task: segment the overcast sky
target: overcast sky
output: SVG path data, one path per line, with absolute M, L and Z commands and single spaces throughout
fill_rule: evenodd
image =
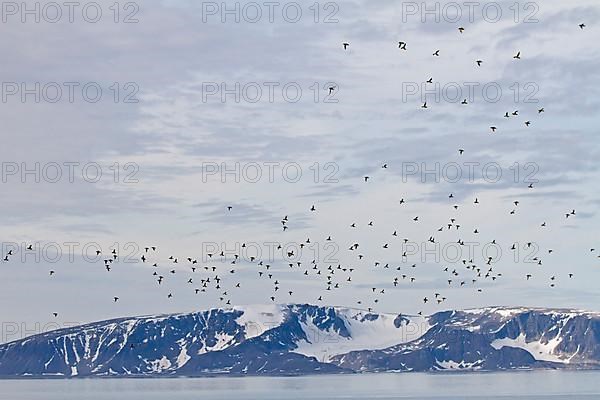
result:
M 600 95 L 599 6 L 596 0 L 527 2 L 501 1 L 472 8 L 429 2 L 423 16 L 423 2 L 376 1 L 330 2 L 283 2 L 272 5 L 227 2 L 227 13 L 220 2 L 164 1 L 83 3 L 71 10 L 29 3 L 30 14 L 19 4 L 3 3 L 0 31 L 2 91 L 0 159 L 2 163 L 0 230 L 3 258 L 12 247 L 14 255 L 0 265 L 0 312 L 5 340 L 7 326 L 79 323 L 121 316 L 190 311 L 223 305 L 221 291 L 233 305 L 271 302 L 275 278 L 280 282 L 276 303 L 297 302 L 366 307 L 383 312 L 431 313 L 444 309 L 502 305 L 570 307 L 600 310 L 600 280 L 598 110 Z M 186 257 L 198 259 L 198 266 L 216 265 L 223 279 L 222 289 L 194 295 L 201 278 L 216 275 L 191 271 Z M 495 240 L 503 255 L 494 258 L 492 276 L 474 283 L 462 260 L 472 261 L 486 272 L 489 243 Z M 289 267 L 285 251 L 270 251 L 272 244 L 305 244 L 299 266 Z M 336 271 L 332 282 L 341 288 L 325 292 L 328 265 L 354 268 L 354 272 Z M 258 258 L 271 265 L 272 280 L 258 277 Z M 120 256 L 109 273 L 102 264 L 114 247 Z M 137 262 L 147 246 L 159 246 L 146 263 Z M 226 261 L 205 260 L 208 252 L 227 252 Z M 436 293 L 448 298 L 443 304 L 422 303 Z M 153 274 L 155 261 L 166 281 L 159 287 Z M 445 266 L 460 273 L 450 286 Z M 474 255 L 455 243 L 459 240 L 473 244 Z M 97 243 L 104 254 L 92 261 Z M 458 247 L 465 252 L 455 259 L 450 254 Z M 437 245 L 423 251 L 432 235 Z M 243 255 L 236 265 L 230 264 L 235 254 Z M 311 270 L 313 258 L 323 274 Z M 412 285 L 400 276 L 416 277 Z M 414 247 L 402 246 L 405 237 Z M 517 242 L 519 255 L 510 249 Z

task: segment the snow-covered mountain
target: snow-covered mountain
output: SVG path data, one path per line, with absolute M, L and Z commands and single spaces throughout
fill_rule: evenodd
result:
M 337 307 L 320 307 L 309 305 L 274 305 L 215 309 L 194 313 L 117 319 L 44 333 L 0 346 L 0 377 L 23 376 L 116 376 L 127 375 L 146 376 L 265 375 L 399 371 L 472 370 L 490 370 L 528 368 L 600 368 L 600 314 L 580 311 L 497 307 L 473 310 L 440 312 L 427 317 L 370 313 L 360 310 Z

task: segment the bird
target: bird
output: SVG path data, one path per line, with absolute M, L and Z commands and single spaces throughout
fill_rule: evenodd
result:
M 580 29 L 582 30 L 587 26 L 583 23 L 579 24 Z
M 282 264 L 284 267 L 286 262 L 292 270 L 288 271 L 286 266 L 286 272 L 293 273 L 297 268 L 299 271 L 298 278 L 303 276 L 307 279 L 315 279 L 321 286 L 322 292 L 311 294 L 313 301 L 318 296 L 317 301 L 322 302 L 324 298 L 328 298 L 324 295 L 325 291 L 335 291 L 339 289 L 341 293 L 344 289 L 357 289 L 363 286 L 365 282 L 361 282 L 358 276 L 353 275 L 353 271 L 374 267 L 377 274 L 386 272 L 386 268 L 390 273 L 394 268 L 398 271 L 416 271 L 411 274 L 400 274 L 392 280 L 388 281 L 388 285 L 385 289 L 381 287 L 377 288 L 373 288 L 371 295 L 378 298 L 371 297 L 367 299 L 364 298 L 358 301 L 357 304 L 370 303 L 378 304 L 378 306 L 385 303 L 390 291 L 387 287 L 398 287 L 398 292 L 403 284 L 413 283 L 421 279 L 420 273 L 421 271 L 420 265 L 412 264 L 413 260 L 411 258 L 413 254 L 407 255 L 407 251 L 401 251 L 404 261 L 409 260 L 409 267 L 395 265 L 390 262 L 393 260 L 386 260 L 383 255 L 394 257 L 386 254 L 393 254 L 397 253 L 396 244 L 396 238 L 405 236 L 401 234 L 402 229 L 410 229 L 406 225 L 402 226 L 402 221 L 411 216 L 409 215 L 403 215 L 402 211 L 408 211 L 414 216 L 413 211 L 408 209 L 412 207 L 415 199 L 415 194 L 406 192 L 403 198 L 399 199 L 393 197 L 389 199 L 390 202 L 399 201 L 399 205 L 407 205 L 400 210 L 394 210 L 398 214 L 391 215 L 383 214 L 385 219 L 383 222 L 389 223 L 389 225 L 382 224 L 378 218 L 378 226 L 375 226 L 373 221 L 375 217 L 380 217 L 380 215 L 369 215 L 373 210 L 383 212 L 387 211 L 386 204 L 381 203 L 377 203 L 370 198 L 368 203 L 362 204 L 363 208 L 360 211 L 364 214 L 360 214 L 363 220 L 355 219 L 360 221 L 357 228 L 357 223 L 353 223 L 349 226 L 352 230 L 353 242 L 346 247 L 349 251 L 353 251 L 352 258 L 359 264 L 350 266 L 352 262 L 344 264 L 341 260 L 339 264 L 335 263 L 322 262 L 322 260 L 313 260 L 312 264 L 303 258 L 300 251 L 288 251 L 288 249 L 282 249 L 281 245 L 277 248 L 282 250 L 282 259 L 287 254 L 288 258 L 294 260 L 287 260 Z M 153 266 L 152 272 L 153 280 L 163 287 L 167 286 L 173 292 L 168 292 L 167 298 L 172 299 L 176 294 L 179 299 L 179 293 L 178 289 L 192 290 L 197 294 L 215 291 L 214 299 L 220 303 L 229 305 L 235 302 L 235 294 L 242 292 L 233 288 L 241 288 L 241 282 L 246 282 L 238 278 L 238 272 L 242 267 L 240 264 L 248 262 L 258 269 L 252 276 L 255 279 L 259 279 L 263 282 L 274 286 L 269 286 L 269 292 L 264 294 L 259 289 L 258 294 L 263 296 L 263 300 L 270 296 L 271 301 L 275 302 L 277 293 L 287 293 L 291 297 L 294 293 L 303 294 L 301 290 L 293 286 L 296 280 L 283 280 L 280 274 L 282 271 L 274 260 L 271 264 L 264 264 L 260 256 L 248 256 L 240 251 L 235 254 L 233 259 L 229 259 L 229 253 L 226 258 L 223 251 L 221 251 L 221 261 L 218 257 L 212 258 L 212 254 L 220 254 L 217 252 L 209 253 L 210 262 L 211 266 L 195 267 L 198 261 L 192 257 L 187 257 L 187 255 L 178 255 L 178 257 L 174 253 L 169 259 L 174 264 L 178 263 L 178 258 L 187 259 L 190 266 L 193 278 L 185 276 L 180 281 L 179 277 L 182 271 L 171 270 L 167 269 L 163 270 L 162 265 L 158 259 L 154 259 L 155 254 L 151 253 L 150 248 L 154 253 L 158 247 L 154 246 L 141 247 L 140 255 L 136 253 L 135 257 Z M 412 239 L 411 242 L 423 241 L 429 236 L 428 242 L 437 244 L 448 239 L 448 242 L 457 243 L 462 246 L 464 246 L 468 238 L 472 238 L 471 233 L 484 237 L 484 232 L 495 231 L 488 226 L 483 226 L 487 220 L 483 218 L 475 219 L 469 218 L 474 216 L 465 215 L 472 211 L 479 212 L 484 210 L 479 208 L 473 211 L 471 207 L 466 207 L 462 202 L 454 202 L 450 204 L 443 203 L 442 206 L 447 208 L 447 212 L 452 212 L 450 223 L 446 225 L 447 220 L 434 221 L 431 226 L 427 226 L 428 220 L 439 214 L 435 213 L 427 213 L 427 218 L 425 218 L 416 226 L 424 229 L 436 229 L 439 233 L 435 237 L 431 235 L 431 232 L 419 233 L 426 236 Z M 478 266 L 479 262 L 472 260 L 468 261 L 466 258 L 462 260 L 462 267 L 453 269 L 453 267 L 443 269 L 444 277 L 438 280 L 442 282 L 440 286 L 445 286 L 445 280 L 450 287 L 456 286 L 465 287 L 473 290 L 472 291 L 482 293 L 481 282 L 490 283 L 501 280 L 502 274 L 496 268 L 490 257 L 482 259 L 490 268 L 486 271 L 487 267 Z M 363 244 L 361 240 L 361 235 L 369 235 L 382 234 L 379 232 L 380 225 L 383 226 L 383 235 L 389 237 L 391 231 L 394 238 L 388 242 L 385 240 L 379 240 L 373 244 L 368 242 Z M 109 272 L 113 268 L 111 277 L 115 277 L 116 273 L 121 272 L 115 268 L 118 264 L 116 250 L 112 250 L 112 258 L 107 258 L 104 262 L 105 267 Z M 430 303 L 430 306 L 441 304 L 447 299 L 438 292 L 423 297 L 423 303 Z M 502 118 L 502 113 L 498 111 L 497 119 L 508 124 L 513 122 L 513 119 L 518 119 L 519 110 L 504 112 L 504 118 Z M 504 137 L 509 134 L 509 129 L 505 129 L 507 125 L 500 125 L 500 122 L 490 122 L 496 126 L 490 126 L 491 132 L 495 133 L 498 129 L 502 129 L 503 135 L 493 138 L 499 141 L 504 140 Z M 376 161 L 381 167 L 381 169 L 386 170 L 386 175 L 395 171 L 395 163 L 392 159 L 389 164 L 383 160 Z M 515 207 L 510 213 L 511 215 L 515 214 L 517 209 L 533 213 L 537 204 L 532 205 L 533 210 L 527 209 L 525 199 L 522 207 L 517 200 L 513 202 Z M 289 230 L 293 230 L 293 221 L 286 216 L 281 221 L 281 225 L 274 221 L 277 226 L 282 226 L 283 231 Z M 324 238 L 328 242 L 333 242 L 332 237 L 337 237 L 337 231 L 331 230 L 327 232 L 320 231 L 317 237 Z M 316 214 L 316 205 L 314 204 L 307 210 L 306 204 L 303 208 L 304 216 L 312 212 L 316 218 L 321 217 L 324 210 L 320 209 L 318 214 Z M 298 244 L 300 249 L 307 248 L 310 243 L 314 244 L 316 240 L 311 234 L 311 239 L 301 240 Z M 522 121 L 527 128 L 534 124 L 536 129 L 528 130 L 528 132 L 534 133 L 538 127 L 533 117 L 528 117 L 531 119 Z M 380 183 L 377 178 L 381 177 L 374 172 L 369 171 L 373 176 L 363 176 L 364 182 L 368 182 L 372 178 L 377 179 L 372 182 L 376 186 Z M 550 277 L 551 286 L 558 285 L 564 273 Z M 577 222 L 575 217 L 576 210 L 568 211 L 563 214 L 570 221 Z M 541 225 L 543 227 L 552 227 L 554 221 L 545 216 Z M 469 235 L 469 237 L 458 237 L 454 236 L 454 229 L 459 230 L 462 224 L 462 230 L 458 233 L 464 233 Z M 4 261 L 13 261 L 13 252 L 11 251 L 4 255 Z M 408 45 L 403 41 L 398 41 L 398 48 L 406 51 Z M 338 88 L 335 86 L 326 86 L 324 90 L 328 90 L 330 95 Z M 514 226 L 512 230 L 516 231 L 520 229 L 524 232 L 528 231 L 527 227 L 519 226 Z M 344 52 L 349 50 L 350 43 L 342 42 Z M 224 268 L 229 263 L 239 265 L 236 269 Z M 476 58 L 475 62 L 477 67 L 481 67 L 484 61 Z M 425 71 L 422 75 L 422 79 L 428 76 L 436 71 Z M 534 280 L 534 274 L 526 274 L 527 281 Z M 519 218 L 511 218 L 510 224 L 515 224 L 519 222 Z M 474 220 L 482 225 L 475 228 L 470 222 Z M 442 50 L 436 50 L 432 55 L 436 57 L 440 56 Z M 463 156 L 465 152 L 464 148 L 458 148 L 459 156 Z M 234 206 L 225 204 L 227 212 L 231 212 Z M 54 281 L 62 279 L 63 272 L 61 269 L 61 274 L 53 278 Z M 473 101 L 466 98 L 460 104 L 466 105 Z M 432 76 L 424 82 L 431 85 L 434 82 Z M 460 34 L 464 34 L 465 28 L 461 26 L 457 28 Z M 541 257 L 532 259 L 542 266 L 542 261 Z M 520 51 L 512 58 L 521 60 L 521 53 Z M 517 242 L 511 246 L 513 251 L 518 251 Z M 399 228 L 396 230 L 391 229 L 387 231 L 392 223 Z M 425 100 L 420 108 L 428 109 L 428 105 Z M 472 201 L 477 206 L 480 202 L 478 199 L 478 195 Z M 241 246 L 244 250 L 249 246 L 248 242 L 244 242 Z M 437 102 L 432 110 L 428 112 L 436 114 Z M 529 181 L 523 184 L 529 184 L 528 188 L 532 189 L 534 184 Z M 544 108 L 537 109 L 538 115 L 545 112 Z M 33 250 L 33 244 L 28 244 L 26 250 Z M 419 215 L 413 218 L 413 222 L 419 222 Z M 568 273 L 569 279 L 574 279 L 574 273 Z M 112 297 L 115 303 L 119 302 L 119 297 Z M 391 50 L 394 51 L 394 41 L 390 43 Z M 487 197 L 481 197 L 485 199 L 484 203 L 491 203 Z M 552 254 L 553 250 L 546 247 L 548 254 Z M 469 112 L 470 107 L 460 110 L 465 112 Z M 523 109 L 521 113 L 525 116 L 528 110 Z M 374 247 L 378 248 L 377 252 L 370 253 Z M 126 296 L 126 303 L 121 303 L 126 306 L 130 300 Z M 473 60 L 467 56 L 467 65 Z M 421 104 L 417 101 L 413 106 L 416 108 Z M 194 286 L 185 285 L 185 277 L 188 277 L 187 283 Z M 529 242 L 526 247 L 531 248 L 533 242 Z M 580 24 L 580 29 L 584 29 L 586 24 Z M 455 197 L 451 192 L 448 198 L 452 199 Z M 56 271 L 50 270 L 50 276 L 54 275 Z M 369 313 L 376 306 L 368 307 Z M 58 316 L 58 312 L 52 312 L 55 318 Z M 364 220 L 369 221 L 368 224 L 362 225 Z M 490 242 L 496 245 L 496 238 Z M 357 288 L 353 288 L 354 282 L 357 282 Z M 369 184 L 368 186 L 369 192 L 373 187 Z M 371 236 L 372 241 L 379 236 Z M 361 254 L 357 254 L 360 242 L 360 250 Z M 235 275 L 235 279 L 225 279 Z M 230 214 L 233 218 L 238 212 Z M 404 243 L 410 242 L 408 239 L 404 239 Z M 95 254 L 100 255 L 101 251 L 98 250 Z M 530 111 L 535 115 L 535 108 Z M 482 239 L 489 243 L 489 238 Z M 163 273 L 168 278 L 165 278 L 159 273 Z M 500 213 L 505 211 L 500 207 Z M 548 229 L 544 232 L 550 232 L 552 229 Z M 358 261 L 353 257 L 358 255 Z M 384 252 L 380 249 L 385 249 L 389 251 Z M 160 297 L 164 300 L 164 293 Z M 179 288 L 173 286 L 180 284 Z M 436 76 L 436 84 L 439 77 Z M 551 117 L 551 111 L 547 117 Z M 436 195 L 440 192 L 432 192 Z M 457 210 L 461 212 L 455 212 L 451 210 Z M 500 237 L 497 243 L 501 243 Z M 546 281 L 544 286 L 550 282 Z M 289 206 L 287 203 L 282 206 Z M 357 180 L 357 184 L 362 183 Z M 418 315 L 422 315 L 421 310 Z M 475 148 L 476 152 L 480 149 Z M 545 222 L 550 221 L 549 225 Z M 348 229 L 347 224 L 344 228 Z M 355 297 L 352 302 L 357 300 Z M 48 309 L 46 312 L 53 311 Z M 449 192 L 443 192 L 445 195 Z M 410 234 L 406 232 L 407 237 Z M 447 239 L 444 235 L 448 235 Z

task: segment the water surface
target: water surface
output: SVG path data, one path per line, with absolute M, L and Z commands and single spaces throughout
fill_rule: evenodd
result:
M 0 380 L 0 399 L 21 400 L 112 400 L 116 399 L 139 400 L 186 400 L 191 399 L 214 400 L 256 399 L 275 400 L 388 399 L 422 400 L 441 399 L 447 400 L 506 399 L 539 400 L 543 399 L 562 400 L 600 400 L 600 371 L 530 371 L 503 373 L 454 373 L 422 374 L 418 373 L 345 375 L 294 377 L 202 378 L 150 379 Z

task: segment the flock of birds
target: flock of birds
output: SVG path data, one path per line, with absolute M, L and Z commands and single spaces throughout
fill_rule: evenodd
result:
M 173 255 L 161 260 L 158 247 L 154 244 L 144 247 L 138 261 L 149 268 L 154 285 L 161 287 L 167 281 L 175 281 L 186 285 L 186 289 L 197 295 L 212 292 L 223 306 L 230 306 L 237 291 L 243 290 L 245 284 L 238 271 L 238 265 L 249 266 L 251 272 L 258 279 L 266 281 L 271 288 L 269 293 L 265 293 L 265 300 L 269 302 L 284 301 L 294 294 L 293 288 L 285 286 L 278 276 L 281 266 L 296 272 L 295 282 L 303 278 L 319 279 L 322 292 L 309 302 L 324 302 L 328 293 L 348 287 L 352 290 L 363 290 L 356 303 L 372 311 L 387 293 L 403 285 L 415 284 L 418 279 L 418 264 L 409 262 L 399 266 L 384 262 L 362 252 L 361 242 L 352 242 L 346 247 L 350 258 L 354 258 L 353 266 L 328 264 L 315 259 L 309 261 L 296 257 L 293 251 L 283 255 L 280 261 L 266 261 L 254 256 L 245 257 L 241 254 L 209 253 L 199 262 L 197 257 L 188 255 L 182 256 Z M 495 267 L 493 258 L 483 260 L 463 259 L 453 266 L 441 266 L 439 271 L 444 277 L 446 288 L 467 287 L 481 293 L 486 283 L 490 284 L 502 278 L 502 273 Z M 477 235 L 481 232 L 476 226 L 468 229 L 454 215 L 438 227 L 432 228 L 427 243 L 439 243 L 437 237 L 448 231 L 458 236 L 453 238 L 459 246 L 464 246 L 466 235 Z M 353 276 L 366 268 L 393 271 L 394 277 L 383 287 L 361 285 L 361 289 L 353 288 Z M 409 242 L 409 238 L 401 238 L 398 231 L 389 232 L 389 241 L 381 244 L 381 250 L 393 251 L 398 246 Z M 119 262 L 120 256 L 114 248 L 105 256 L 98 250 L 106 273 L 113 273 L 113 266 Z M 421 299 L 422 304 L 442 304 L 449 298 L 441 292 L 445 289 L 440 289 Z M 364 224 L 350 222 L 347 227 L 352 235 L 361 228 L 374 229 L 374 220 Z M 284 233 L 290 229 L 292 219 L 285 215 L 279 222 Z M 548 287 L 555 288 L 562 275 L 549 277 Z M 514 215 L 521 204 L 520 200 L 513 200 L 509 214 Z M 564 212 L 564 219 L 576 218 L 577 211 L 573 209 Z M 505 112 L 504 119 L 519 117 L 519 110 Z M 117 304 L 125 294 L 114 293 L 110 300 Z M 407 42 L 399 41 L 398 46 L 399 51 L 409 51 Z M 448 195 L 453 211 L 464 205 L 453 204 L 454 193 Z M 3 262 L 9 262 L 14 254 L 12 250 L 3 255 Z M 404 198 L 397 200 L 397 207 L 403 207 L 411 200 Z M 540 255 L 530 260 L 541 267 L 544 261 Z M 235 213 L 235 205 L 227 205 L 223 213 Z M 419 216 L 410 216 L 408 223 L 420 224 Z M 300 248 L 311 245 L 311 237 L 298 244 Z M 362 178 L 363 184 L 368 184 L 374 177 L 366 175 Z M 528 281 L 534 278 L 534 273 L 526 273 L 522 278 Z M 313 204 L 306 213 L 318 213 L 317 206 Z M 518 62 L 523 56 L 519 50 L 512 58 Z M 391 167 L 387 162 L 381 165 L 382 174 Z M 472 207 L 480 206 L 481 201 L 477 197 L 473 200 Z M 172 300 L 177 294 L 170 290 L 165 296 Z M 432 53 L 432 57 L 441 57 L 441 50 L 437 49 Z M 58 275 L 56 270 L 50 270 L 49 275 L 53 280 Z M 343 50 L 348 51 L 351 46 L 349 42 L 343 42 Z M 467 150 L 461 148 L 457 150 L 458 157 L 463 156 Z M 327 242 L 333 241 L 332 235 L 324 235 L 323 240 Z M 590 252 L 600 258 L 600 252 L 591 247 Z M 478 67 L 482 67 L 484 60 L 473 60 Z M 406 251 L 400 251 L 404 260 L 410 258 Z M 574 279 L 574 273 L 567 273 L 564 279 Z M 509 248 L 517 252 L 519 244 L 515 243 Z M 489 126 L 492 133 L 498 130 L 498 126 Z M 524 123 L 528 128 L 533 122 L 525 119 Z M 527 248 L 534 246 L 533 241 L 523 245 Z M 554 249 L 544 249 L 549 257 Z M 537 110 L 538 115 L 545 112 L 543 107 Z M 430 107 L 425 101 L 421 108 L 426 109 Z M 33 250 L 34 244 L 29 244 L 26 250 Z M 580 23 L 579 28 L 583 30 L 587 26 Z M 458 34 L 464 33 L 465 29 L 461 27 Z M 533 189 L 533 184 L 529 184 L 528 189 Z M 491 244 L 500 244 L 492 239 Z M 59 313 L 53 312 L 54 317 L 58 317 Z M 280 244 L 278 250 L 285 251 Z M 547 227 L 546 221 L 540 227 Z M 391 257 L 399 257 L 398 252 Z M 425 82 L 433 83 L 431 78 Z M 330 93 L 336 88 L 332 86 Z M 466 98 L 462 104 L 467 104 Z

